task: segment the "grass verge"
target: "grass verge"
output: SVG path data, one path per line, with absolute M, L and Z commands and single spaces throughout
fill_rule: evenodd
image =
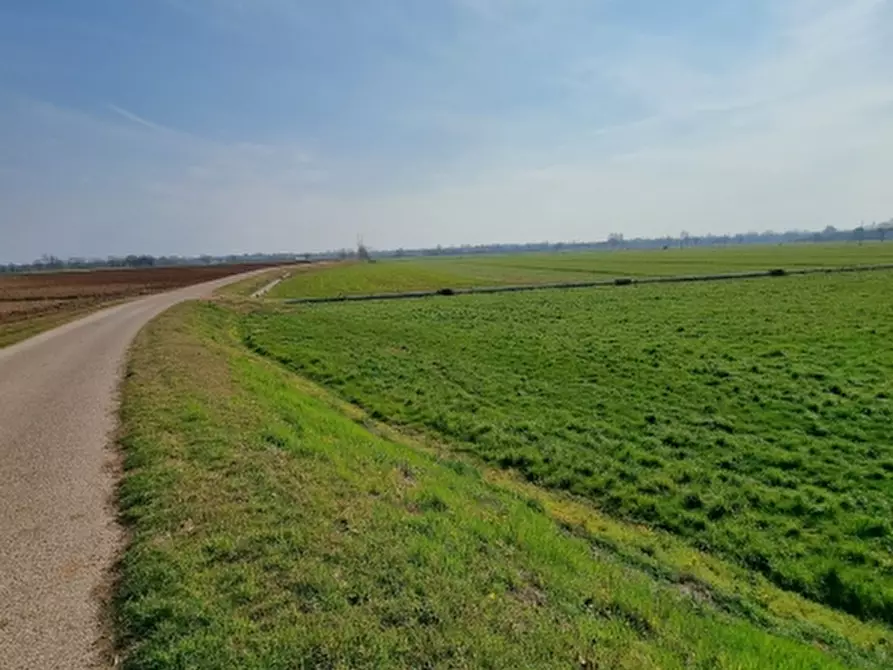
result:
M 245 350 L 239 343 L 236 316 L 221 306 L 189 304 L 173 309 L 145 329 L 135 344 L 124 389 L 121 440 L 126 462 L 120 502 L 133 539 L 122 561 L 116 615 L 126 668 L 333 668 L 376 667 L 789 668 L 884 667 L 880 652 L 829 640 L 812 642 L 775 634 L 753 618 L 736 615 L 609 552 L 595 551 L 590 537 L 552 519 L 544 501 L 461 460 L 437 454 L 396 436 L 374 433 L 321 390 Z

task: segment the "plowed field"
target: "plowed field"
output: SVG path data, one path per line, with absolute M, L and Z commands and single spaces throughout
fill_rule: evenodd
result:
M 0 347 L 19 341 L 39 332 L 54 327 L 97 308 L 135 297 L 171 290 L 265 267 L 257 264 L 224 265 L 56 272 L 0 275 Z

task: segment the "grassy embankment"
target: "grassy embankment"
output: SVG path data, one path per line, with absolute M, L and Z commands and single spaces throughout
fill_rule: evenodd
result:
M 339 265 L 298 274 L 276 287 L 270 294 L 269 298 L 329 297 L 343 295 L 370 294 L 493 286 L 592 281 L 620 277 L 645 277 L 763 271 L 778 268 L 793 269 L 885 264 L 893 263 L 893 243 L 819 245 L 805 244 L 776 246 L 696 248 L 659 250 L 569 253 L 535 253 L 508 255 L 451 257 L 381 261 L 373 264 Z
M 434 436 L 500 467 L 518 470 L 533 483 L 588 498 L 613 515 L 670 531 L 699 548 L 733 560 L 787 589 L 860 617 L 893 623 L 893 444 L 891 440 L 893 380 L 893 324 L 889 317 L 890 272 L 853 275 L 822 275 L 725 283 L 554 292 L 377 303 L 267 309 L 249 318 L 247 341 L 254 349 L 330 387 L 377 418 Z
M 215 305 L 183 305 L 161 317 L 141 334 L 134 349 L 124 390 L 122 443 L 127 461 L 121 503 L 134 538 L 123 560 L 117 610 L 127 668 L 264 668 L 368 667 L 795 668 L 882 667 L 889 661 L 889 629 L 865 623 L 781 591 L 764 580 L 684 545 L 671 535 L 604 517 L 586 504 L 402 436 L 240 344 L 242 316 Z M 350 323 L 347 312 L 271 316 L 252 323 L 255 336 L 294 333 L 293 324 L 319 322 L 289 350 L 311 343 L 319 356 L 330 356 L 316 337 L 333 323 Z M 386 355 L 406 360 L 398 338 Z M 420 360 L 429 360 L 424 338 L 414 344 Z M 332 345 L 339 346 L 359 333 L 356 325 Z M 468 351 L 461 342 L 450 342 L 446 352 Z M 479 378 L 501 384 L 497 369 Z M 438 311 L 417 314 L 429 324 Z M 443 382 L 442 374 L 429 367 L 424 370 Z M 494 324 L 475 323 L 492 334 Z M 379 370 L 390 378 L 389 364 Z

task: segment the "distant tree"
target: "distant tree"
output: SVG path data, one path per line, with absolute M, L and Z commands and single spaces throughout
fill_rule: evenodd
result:
M 865 230 L 864 226 L 860 226 L 853 230 L 853 236 L 856 241 L 861 245 L 865 238 Z
M 688 246 L 690 239 L 690 233 L 684 229 L 680 234 L 680 247 Z
M 41 258 L 37 263 L 43 268 L 53 270 L 61 269 L 65 267 L 65 263 L 59 258 L 53 255 L 47 254 L 43 254 Z
M 615 249 L 623 245 L 624 237 L 622 233 L 610 233 L 608 237 L 608 244 L 610 247 Z
M 134 268 L 153 267 L 156 263 L 154 256 L 144 255 L 128 255 L 124 260 L 124 265 Z

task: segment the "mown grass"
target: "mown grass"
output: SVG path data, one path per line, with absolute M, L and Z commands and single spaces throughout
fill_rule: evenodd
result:
M 236 315 L 216 305 L 181 305 L 152 324 L 137 339 L 124 389 L 122 443 L 126 461 L 120 502 L 133 539 L 122 561 L 116 611 L 125 668 L 278 668 L 435 667 L 786 668 L 883 667 L 885 656 L 854 651 L 832 636 L 819 644 L 772 634 L 760 622 L 730 614 L 690 588 L 684 589 L 594 548 L 583 530 L 569 532 L 547 514 L 548 498 L 532 498 L 512 485 L 498 483 L 464 461 L 439 456 L 408 441 L 375 434 L 321 391 L 239 346 Z
M 890 273 L 878 272 L 858 275 L 826 275 L 736 282 L 592 290 L 268 309 L 246 319 L 245 339 L 252 348 L 334 389 L 379 419 L 425 432 L 501 467 L 517 470 L 533 484 L 585 497 L 616 517 L 641 522 L 684 538 L 690 545 L 732 560 L 783 588 L 865 619 L 893 623 L 893 443 L 891 439 L 893 380 L 893 322 L 889 317 Z
M 774 246 L 693 248 L 658 250 L 628 250 L 564 253 L 537 253 L 485 256 L 451 257 L 385 261 L 369 264 L 353 263 L 312 268 L 279 285 L 269 296 L 275 298 L 325 297 L 490 286 L 590 281 L 608 278 L 711 274 L 786 269 L 834 267 L 893 263 L 893 244 L 876 243 L 860 245 L 854 243 L 829 245 L 801 244 Z

